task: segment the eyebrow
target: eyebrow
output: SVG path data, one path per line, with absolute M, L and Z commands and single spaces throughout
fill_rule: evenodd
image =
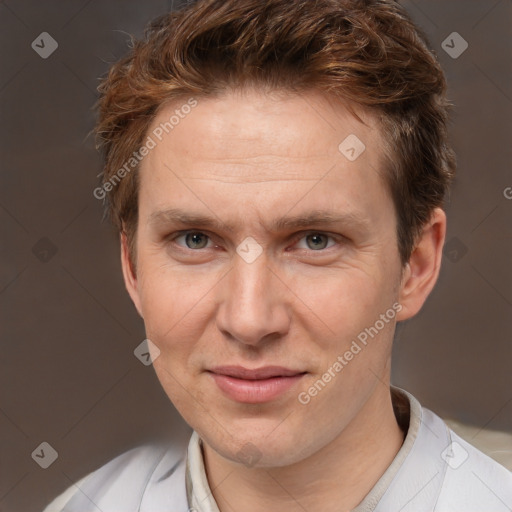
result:
M 314 210 L 309 212 L 293 216 L 284 216 L 273 220 L 270 225 L 270 230 L 275 232 L 322 225 L 323 226 L 343 225 L 349 227 L 360 230 L 366 230 L 369 226 L 369 220 L 358 213 L 354 212 L 346 212 L 340 213 L 327 210 Z M 154 212 L 149 217 L 148 224 L 155 226 L 169 224 L 173 223 L 185 226 L 192 226 L 230 232 L 236 231 L 234 223 L 226 223 L 215 217 L 206 216 L 206 215 L 177 208 L 171 208 Z

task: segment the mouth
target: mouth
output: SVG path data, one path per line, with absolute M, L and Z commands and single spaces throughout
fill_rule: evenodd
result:
M 270 366 L 253 369 L 249 369 L 238 366 L 221 366 L 208 370 L 214 381 L 221 392 L 233 400 L 238 402 L 255 404 L 268 402 L 277 398 L 296 385 L 307 372 L 278 366 Z

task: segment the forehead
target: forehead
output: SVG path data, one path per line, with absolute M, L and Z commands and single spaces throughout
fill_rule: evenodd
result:
M 382 147 L 382 141 L 376 119 L 361 108 L 352 105 L 359 119 L 350 113 L 346 106 L 338 100 L 315 91 L 299 94 L 282 91 L 268 92 L 247 88 L 227 92 L 217 97 L 207 97 L 195 98 L 196 106 L 189 109 L 190 98 L 185 97 L 165 104 L 159 110 L 149 129 L 150 134 L 156 131 L 156 141 L 159 146 L 179 146 L 183 149 L 194 147 L 194 153 L 213 160 L 222 160 L 228 165 L 230 159 L 256 159 L 261 163 L 279 158 L 294 159 L 327 159 L 340 154 L 339 144 L 348 136 L 355 136 L 364 143 L 372 156 L 378 156 Z M 191 152 L 183 151 L 179 154 L 180 159 L 191 159 Z M 219 171 L 212 166 L 208 171 Z
M 301 94 L 273 94 L 252 89 L 227 93 L 218 97 L 196 98 L 191 102 L 190 98 L 174 100 L 161 108 L 147 132 L 156 145 L 141 164 L 141 196 L 147 196 L 148 204 L 139 206 L 150 216 L 157 208 L 189 205 L 191 200 L 204 208 L 210 200 L 216 202 L 216 211 L 228 212 L 230 207 L 245 206 L 246 210 L 258 211 L 258 203 L 270 215 L 269 206 L 284 201 L 289 206 L 300 200 L 302 205 L 317 208 L 320 199 L 326 206 L 369 208 L 377 199 L 382 200 L 383 184 L 383 143 L 376 120 L 366 112 L 356 110 L 360 121 L 340 102 L 316 92 Z

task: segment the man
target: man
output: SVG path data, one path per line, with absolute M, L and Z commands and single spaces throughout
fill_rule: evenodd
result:
M 132 449 L 83 479 L 47 507 L 46 511 L 203 511 L 381 511 L 498 512 L 512 509 L 512 474 L 449 430 L 442 420 L 406 392 L 390 386 L 391 347 L 396 324 L 417 314 L 437 281 L 447 224 L 441 203 L 456 167 L 446 134 L 447 108 L 444 75 L 424 40 L 396 1 L 290 0 L 204 0 L 157 19 L 127 57 L 115 64 L 100 87 L 98 135 L 105 157 L 103 182 L 94 195 L 106 198 L 108 210 L 120 233 L 123 271 L 127 290 L 144 322 L 154 368 L 167 395 L 193 431 L 189 444 L 150 445 Z

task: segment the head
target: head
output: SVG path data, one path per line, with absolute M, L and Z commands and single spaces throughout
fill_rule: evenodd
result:
M 153 364 L 162 386 L 185 420 L 222 456 L 236 461 L 244 446 L 257 446 L 260 465 L 275 466 L 294 463 L 319 450 L 362 415 L 377 387 L 389 381 L 391 346 L 396 323 L 416 315 L 431 291 L 438 277 L 446 220 L 441 205 L 454 171 L 454 156 L 446 141 L 447 104 L 443 73 L 419 31 L 395 1 L 206 0 L 154 20 L 142 41 L 135 41 L 129 54 L 113 66 L 100 86 L 98 136 L 105 160 L 102 186 L 94 195 L 105 198 L 107 210 L 121 236 L 122 262 L 126 286 L 146 328 L 147 336 L 161 351 Z M 230 379 L 219 382 L 216 368 L 227 365 L 255 369 L 271 366 L 285 367 L 296 375 L 287 388 L 267 399 L 226 391 Z

